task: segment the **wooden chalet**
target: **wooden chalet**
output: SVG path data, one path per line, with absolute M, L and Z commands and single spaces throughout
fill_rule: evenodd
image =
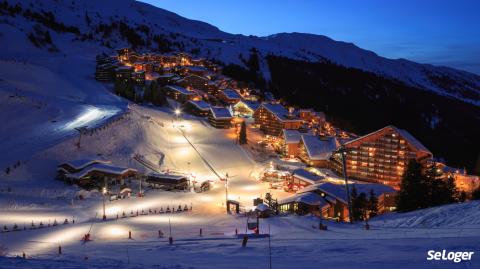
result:
M 208 116 L 210 112 L 210 105 L 206 102 L 202 100 L 197 100 L 199 101 L 194 100 L 190 100 L 184 104 L 184 111 L 185 111 L 193 115 L 204 117 Z
M 224 107 L 210 107 L 209 120 L 210 123 L 213 127 L 218 128 L 225 128 L 223 129 L 229 128 L 233 125 L 232 124 L 233 117 L 229 109 L 228 109 Z
M 219 92 L 218 94 L 218 98 L 228 105 L 233 105 L 239 102 L 242 98 L 240 94 L 236 91 L 232 89 L 226 89 L 224 90 Z
M 260 103 L 254 101 L 240 100 L 233 107 L 234 114 L 235 116 L 244 117 L 253 117 L 255 111 L 260 107 Z
M 168 85 L 164 87 L 166 94 L 166 95 L 175 100 L 181 103 L 184 103 L 190 100 L 193 100 L 197 95 L 194 91 L 190 91 L 180 86 L 174 85 Z
M 189 181 L 187 177 L 182 175 L 166 174 L 154 173 L 146 175 L 145 180 L 150 187 L 155 188 L 166 190 L 188 190 L 189 186 Z
M 423 164 L 432 159 L 432 153 L 420 142 L 405 130 L 390 125 L 366 135 L 347 142 L 343 145 L 347 149 L 346 160 L 346 170 L 348 177 L 356 179 L 380 183 L 389 185 L 398 188 L 409 161 L 414 159 Z M 332 160 L 332 168 L 340 174 L 343 172 L 341 156 L 334 154 Z
M 323 168 L 330 168 L 330 159 L 332 155 L 337 149 L 340 145 L 340 144 L 335 137 L 321 137 L 313 135 L 301 135 L 301 137 L 298 148 L 298 157 L 308 165 Z
M 260 125 L 260 128 L 265 134 L 279 137 L 282 135 L 283 129 L 299 129 L 302 125 L 302 120 L 297 117 L 294 113 L 290 112 L 281 105 L 279 104 L 275 104 L 263 103 L 254 113 L 254 118 L 256 124 Z

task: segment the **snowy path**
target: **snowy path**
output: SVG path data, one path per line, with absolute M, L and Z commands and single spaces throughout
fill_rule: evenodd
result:
M 107 202 L 106 210 L 109 220 L 105 222 L 98 220 L 94 225 L 91 233 L 93 241 L 83 244 L 80 239 L 90 229 L 90 221 L 93 216 L 102 214 L 102 203 L 99 195 L 70 205 L 68 199 L 58 199 L 51 193 L 69 191 L 73 189 L 49 178 L 37 179 L 26 179 L 42 186 L 54 185 L 42 195 L 26 187 L 16 187 L 24 192 L 3 193 L 0 202 L 13 201 L 18 202 L 20 207 L 0 209 L 0 224 L 28 226 L 33 219 L 38 226 L 39 221 L 48 222 L 58 221 L 75 216 L 76 223 L 40 229 L 4 233 L 0 233 L 0 244 L 8 255 L 15 256 L 25 252 L 30 259 L 0 259 L 0 268 L 196 268 L 212 268 L 212 262 L 219 268 L 245 268 L 268 267 L 268 239 L 250 239 L 247 248 L 241 248 L 241 239 L 234 237 L 236 228 L 240 234 L 245 231 L 246 219 L 242 216 L 226 215 L 224 206 L 225 194 L 224 185 L 207 165 L 206 161 L 220 175 L 229 174 L 229 198 L 238 200 L 247 207 L 252 204 L 252 200 L 269 191 L 278 198 L 287 195 L 280 191 L 270 191 L 267 184 L 256 181 L 253 177 L 264 168 L 264 164 L 256 163 L 234 142 L 235 136 L 231 130 L 218 130 L 205 125 L 199 119 L 189 118 L 176 122 L 170 112 L 145 107 L 133 106 L 129 117 L 93 136 L 84 137 L 85 148 L 77 150 L 67 141 L 34 156 L 33 160 L 38 161 L 34 168 L 44 175 L 49 174 L 39 168 L 53 166 L 58 160 L 101 154 L 119 165 L 133 165 L 132 155 L 139 152 L 152 163 L 158 163 L 161 153 L 166 155 L 161 169 L 172 169 L 185 173 L 194 173 L 199 181 L 212 180 L 214 185 L 210 191 L 201 193 L 147 190 L 146 197 Z M 401 223 L 415 216 L 407 216 L 403 218 L 388 217 L 372 222 L 372 229 L 366 232 L 359 223 L 354 225 L 328 222 L 329 231 L 319 231 L 313 228 L 319 220 L 309 217 L 276 217 L 261 221 L 261 231 L 266 233 L 269 224 L 272 235 L 272 259 L 274 268 L 292 268 L 302 264 L 302 268 L 359 268 L 432 268 L 432 263 L 426 262 L 426 251 L 430 249 L 444 249 L 480 251 L 480 225 L 440 226 L 434 229 L 420 226 L 401 227 Z M 117 214 L 152 210 L 193 204 L 193 211 L 173 214 L 161 214 L 116 219 Z M 436 268 L 479 268 L 478 258 L 469 263 L 455 264 L 435 264 Z M 168 236 L 168 226 L 169 218 L 173 226 L 174 246 L 169 246 L 166 238 L 158 238 L 158 229 Z M 434 209 L 421 214 L 432 218 L 442 216 L 443 212 Z M 474 212 L 478 205 L 472 204 L 466 214 Z M 128 231 L 132 232 L 133 240 L 128 240 Z M 62 246 L 62 255 L 58 255 L 58 245 Z M 451 208 L 450 212 L 457 212 L 462 210 Z M 203 236 L 199 236 L 199 229 L 203 229 Z M 436 223 L 433 219 L 424 223 Z M 177 129 L 181 124 L 183 133 Z M 475 223 L 473 216 L 469 223 Z

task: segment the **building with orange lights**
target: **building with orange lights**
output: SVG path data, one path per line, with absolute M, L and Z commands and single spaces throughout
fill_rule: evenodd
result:
M 330 168 L 330 159 L 332 155 L 337 149 L 340 145 L 338 141 L 335 137 L 321 137 L 313 135 L 302 135 L 299 143 L 298 150 L 298 156 L 302 161 L 311 166 L 323 168 Z
M 442 163 L 436 163 L 437 166 L 441 171 L 443 178 L 447 179 L 448 178 L 453 178 L 456 187 L 458 191 L 462 191 L 467 193 L 471 193 L 476 189 L 480 188 L 480 177 L 475 175 L 471 175 L 467 174 L 465 170 L 451 167 L 447 166 Z
M 190 100 L 193 100 L 198 95 L 194 92 L 188 90 L 182 87 L 174 85 L 168 85 L 164 87 L 164 88 L 166 95 L 173 99 L 182 103 L 184 103 Z
M 231 111 L 224 107 L 210 107 L 210 111 L 209 116 L 208 118 L 211 125 L 216 128 L 221 128 L 226 129 L 232 127 L 233 115 L 232 117 Z
M 346 151 L 346 162 L 347 176 L 351 178 L 384 184 L 398 188 L 409 161 L 414 159 L 421 163 L 424 163 L 433 157 L 431 152 L 420 142 L 405 130 L 390 125 L 371 133 L 353 140 L 349 141 L 344 144 Z M 332 168 L 341 175 L 343 170 L 341 154 L 334 154 L 332 160 Z
M 240 94 L 236 91 L 232 89 L 226 89 L 222 91 L 219 91 L 218 95 L 219 99 L 223 101 L 225 103 L 231 105 L 233 105 L 239 102 L 241 99 L 242 98 Z
M 255 120 L 255 124 L 260 125 L 260 130 L 262 130 L 265 134 L 280 137 L 283 133 L 283 129 L 298 129 L 303 125 L 303 121 L 297 117 L 297 115 L 289 111 L 281 105 L 277 104 L 264 103 L 254 112 L 253 116 Z

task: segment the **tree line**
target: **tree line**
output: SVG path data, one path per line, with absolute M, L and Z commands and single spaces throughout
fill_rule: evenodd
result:
M 133 80 L 126 80 L 117 78 L 114 83 L 114 91 L 116 94 L 136 103 L 151 103 L 158 106 L 162 106 L 167 104 L 167 101 L 165 92 L 161 86 L 157 81 L 152 81 L 147 83 L 143 86 L 136 85 Z

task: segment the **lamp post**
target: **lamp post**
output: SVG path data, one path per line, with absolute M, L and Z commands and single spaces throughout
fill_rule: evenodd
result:
M 228 204 L 228 177 L 229 177 L 228 173 L 226 173 L 225 182 L 225 193 L 226 205 L 227 215 L 229 211 Z
M 103 187 L 102 191 L 103 197 L 103 219 L 105 222 L 106 218 L 105 202 L 105 195 L 107 191 L 106 187 Z
M 178 107 L 176 110 L 175 108 L 174 114 L 175 112 L 177 122 L 178 122 L 179 116 L 181 113 L 180 109 Z
M 352 208 L 351 203 L 351 199 L 349 189 L 347 174 L 347 168 L 346 161 L 347 149 L 343 146 L 341 146 L 339 150 L 340 155 L 341 153 L 342 161 L 343 175 L 345 182 L 345 186 L 347 199 L 348 205 L 349 217 L 350 223 L 353 223 Z

